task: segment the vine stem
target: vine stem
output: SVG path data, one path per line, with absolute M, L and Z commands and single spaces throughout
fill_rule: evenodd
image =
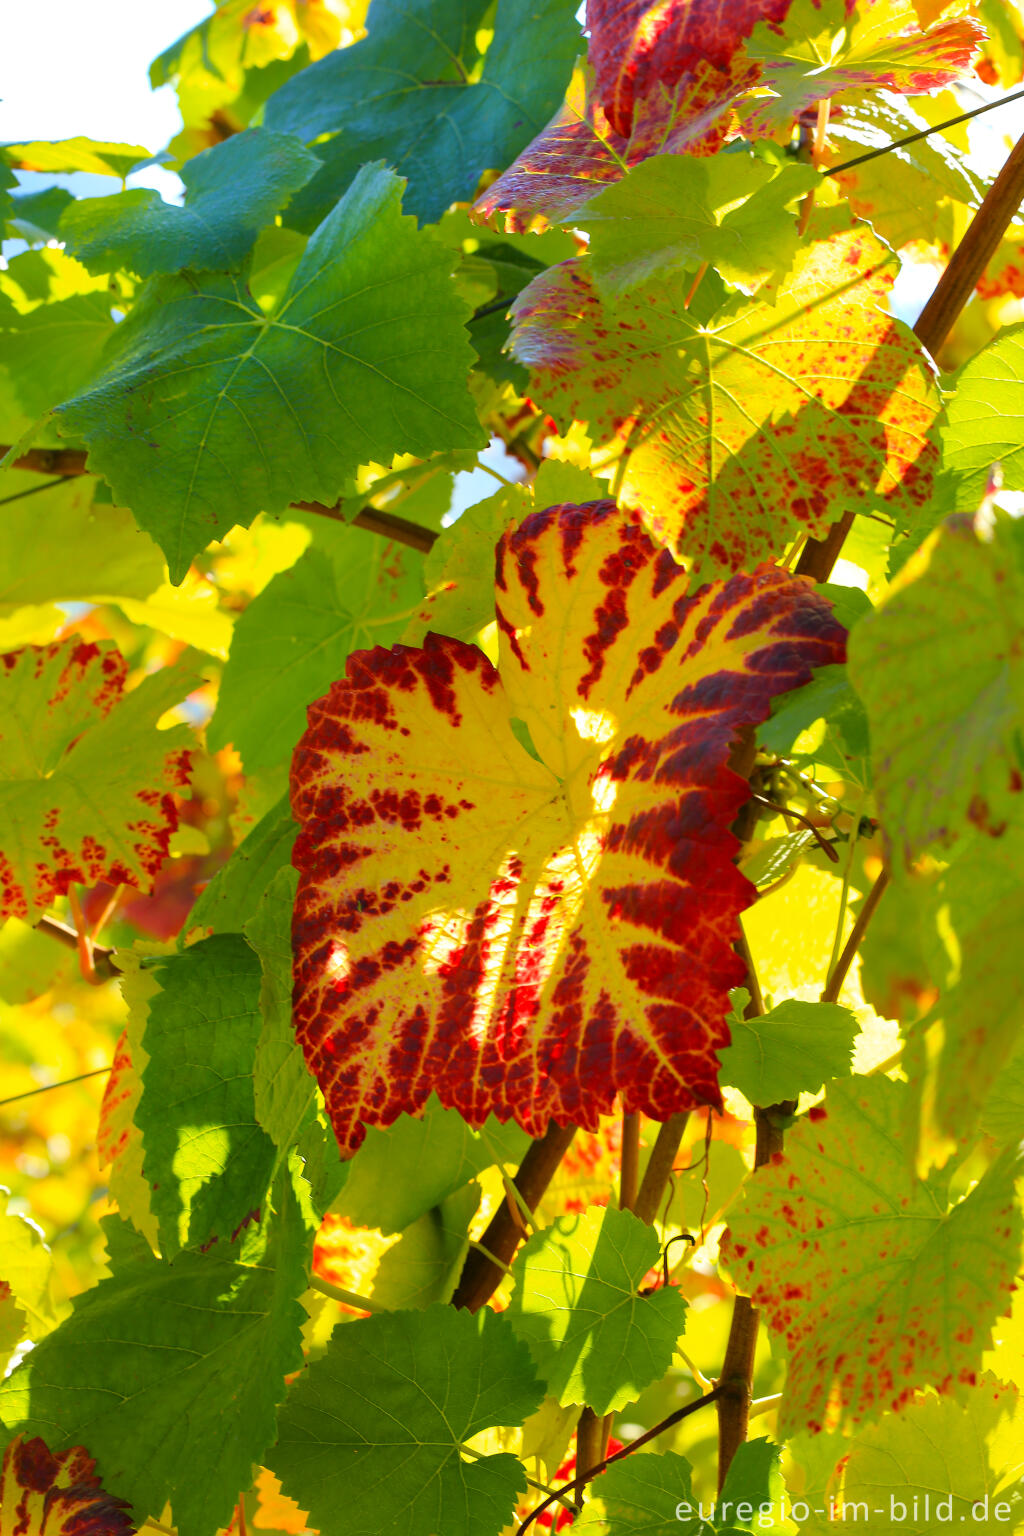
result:
M 652 1224 L 659 1208 L 689 1119 L 689 1111 L 674 1114 L 661 1124 L 639 1188 L 633 1208 L 635 1214 L 648 1225 Z
M 371 1313 L 389 1313 L 391 1309 L 369 1298 L 335 1285 L 311 1273 L 308 1280 L 310 1288 L 332 1299 L 356 1309 Z
M 883 868 L 863 903 L 847 941 L 830 972 L 820 1000 L 823 1004 L 836 1002 L 855 955 L 882 896 L 889 882 L 889 871 Z
M 75 928 L 61 922 L 52 916 L 46 915 L 39 919 L 35 925 L 36 930 L 54 939 L 65 947 L 73 950 L 78 954 L 80 945 L 79 935 Z M 91 944 L 91 960 L 93 973 L 99 982 L 118 978 L 122 973 L 113 960 L 114 949 L 103 946 Z
M 460 1279 L 451 1304 L 474 1312 L 486 1303 L 501 1281 L 521 1239 L 521 1219 L 514 1218 L 507 1199 L 498 1207 L 478 1246 L 472 1247 L 465 1262 Z M 531 1144 L 512 1182 L 526 1207 L 533 1213 L 557 1169 L 575 1134 L 576 1126 L 561 1127 L 552 1123 L 545 1134 Z
M 718 1386 L 694 1401 L 675 1411 L 622 1449 L 605 1458 L 589 1471 L 582 1473 L 553 1491 L 552 1495 L 536 1507 L 518 1528 L 516 1536 L 523 1536 L 526 1531 L 553 1502 L 575 1489 L 581 1488 L 612 1465 L 632 1454 L 692 1414 L 720 1397 L 721 1390 Z
M 1024 138 L 1022 134 L 974 217 L 913 328 L 915 334 L 926 350 L 934 356 L 940 349 L 996 250 L 1008 226 L 1024 199 Z M 822 539 L 808 538 L 796 569 L 798 574 L 810 576 L 816 581 L 827 581 L 857 514 L 847 512 Z

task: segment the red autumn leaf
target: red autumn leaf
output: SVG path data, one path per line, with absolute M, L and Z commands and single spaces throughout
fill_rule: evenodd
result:
M 101 880 L 147 887 L 163 862 L 178 818 L 173 792 L 187 782 L 190 753 L 186 728 L 155 732 L 155 722 L 195 684 L 171 668 L 147 678 L 129 693 L 124 691 L 128 668 L 115 646 L 72 639 L 41 647 L 27 647 L 0 658 L 0 915 L 33 916 L 76 883 L 89 884 Z
M 54 1455 L 40 1436 L 27 1440 L 19 1435 L 6 1447 L 0 1476 L 0 1511 L 4 1536 L 129 1536 L 136 1528 L 127 1502 L 106 1492 L 95 1472 L 93 1460 L 83 1447 L 74 1447 Z
M 636 102 L 658 88 L 671 90 L 685 75 L 694 73 L 702 63 L 727 71 L 738 48 L 760 21 L 781 22 L 792 0 L 655 0 L 587 0 L 587 22 L 591 36 L 589 57 L 596 73 L 599 99 L 609 122 L 616 132 L 628 136 L 632 129 Z
M 420 1110 L 432 1091 L 476 1126 L 492 1112 L 537 1136 L 553 1120 L 594 1129 L 615 1100 L 658 1119 L 701 1103 L 719 1104 L 716 1051 L 727 1042 L 728 991 L 742 979 L 738 917 L 755 892 L 732 862 L 737 844 L 730 827 L 750 788 L 726 766 L 732 742 L 743 727 L 765 719 L 772 697 L 805 681 L 812 667 L 842 658 L 844 633 L 808 584 L 771 565 L 686 596 L 687 573 L 651 544 L 635 519 L 604 502 L 535 513 L 497 546 L 500 672 L 473 646 L 431 634 L 423 647 L 356 652 L 328 696 L 314 705 L 293 762 L 292 804 L 301 829 L 293 857 L 300 876 L 294 923 L 296 1030 L 345 1154 L 356 1150 L 368 1125 Z M 512 721 L 525 722 L 538 758 L 520 746 Z
M 803 249 L 771 308 L 738 297 L 724 302 L 705 324 L 687 304 L 690 274 L 666 278 L 606 304 L 595 291 L 586 257 L 546 270 L 525 289 L 514 306 L 513 350 L 531 370 L 530 394 L 560 421 L 583 420 L 594 443 L 620 445 L 625 458 L 623 498 L 644 506 L 655 531 L 698 563 L 722 569 L 748 568 L 801 531 L 818 536 L 845 511 L 871 512 L 883 500 L 897 517 L 910 517 L 929 497 L 937 449 L 930 436 L 939 405 L 933 370 L 912 333 L 883 308 L 898 262 L 866 225 L 853 225 Z
M 479 223 L 495 222 L 511 233 L 562 221 L 608 184 L 621 179 L 625 170 L 656 154 L 712 155 L 725 141 L 732 106 L 756 79 L 758 70 L 739 59 L 725 72 L 703 62 L 673 86 L 658 84 L 638 103 L 628 139 L 613 130 L 586 74 L 578 72 L 557 115 L 477 201 L 472 215 Z

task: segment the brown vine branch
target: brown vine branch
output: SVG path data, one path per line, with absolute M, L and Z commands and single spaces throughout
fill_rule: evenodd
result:
M 502 1279 L 521 1239 L 521 1225 L 512 1215 L 507 1201 L 503 1201 L 496 1211 L 478 1246 L 470 1249 L 458 1285 L 451 1305 L 475 1312 L 488 1300 Z M 575 1135 L 576 1126 L 560 1127 L 552 1123 L 545 1134 L 531 1144 L 513 1181 L 516 1190 L 528 1209 L 534 1211 Z
M 819 1000 L 825 1003 L 836 1003 L 844 981 L 869 924 L 889 882 L 889 872 L 884 868 L 866 897 L 846 943 L 838 958 Z
M 80 947 L 79 935 L 75 928 L 69 926 L 50 916 L 44 916 L 37 921 L 35 926 L 38 931 L 49 936 L 65 947 L 73 950 L 78 954 Z M 119 977 L 121 973 L 113 959 L 114 949 L 94 944 L 92 948 L 92 969 L 97 979 L 101 982 Z
M 659 1208 L 689 1119 L 689 1112 L 679 1112 L 661 1124 L 633 1206 L 634 1213 L 647 1224 L 652 1223 Z
M 989 263 L 1011 221 L 1024 199 L 1024 138 L 1022 134 L 977 211 L 913 329 L 924 348 L 934 356 L 938 352 Z M 827 581 L 854 521 L 855 513 L 846 513 L 821 540 L 809 537 L 796 568 L 798 574 L 810 576 L 816 581 Z
M 718 1399 L 721 1394 L 721 1387 L 717 1386 L 694 1401 L 675 1411 L 622 1449 L 605 1458 L 591 1470 L 560 1486 L 551 1495 L 535 1508 L 517 1530 L 516 1536 L 521 1536 L 556 1499 L 564 1499 L 565 1495 L 586 1484 L 613 1464 L 631 1455 L 660 1435 L 703 1407 Z

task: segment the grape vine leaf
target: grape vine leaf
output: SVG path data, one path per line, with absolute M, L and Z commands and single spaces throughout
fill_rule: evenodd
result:
M 0 1421 L 9 1431 L 44 1435 L 55 1454 L 86 1440 L 105 1484 L 129 1500 L 140 1520 L 169 1501 L 180 1536 L 201 1536 L 228 1523 L 234 1503 L 274 1438 L 277 1406 L 284 1396 L 284 1376 L 302 1367 L 301 1330 L 305 1315 L 297 1299 L 306 1288 L 308 1233 L 289 1185 L 278 1185 L 279 1212 L 248 1231 L 240 1262 L 217 1250 L 181 1253 L 172 1263 L 152 1256 L 145 1244 L 114 1218 L 105 1221 L 113 1274 L 75 1299 L 72 1314 L 57 1332 L 40 1341 L 0 1387 Z
M 319 159 L 291 135 L 273 133 L 264 128 L 250 128 L 188 160 L 180 172 L 185 189 L 184 207 L 166 203 L 155 190 L 137 188 L 106 198 L 77 200 L 66 210 L 61 223 L 61 235 L 67 249 L 93 274 L 126 268 L 142 278 L 183 269 L 236 271 L 251 249 L 261 229 L 319 169 Z
M 768 132 L 787 124 L 818 102 L 845 91 L 861 89 L 888 89 L 906 95 L 925 94 L 952 83 L 969 71 L 973 55 L 986 35 L 983 27 L 971 17 L 946 18 L 923 30 L 914 0 L 817 0 L 792 0 L 784 28 L 763 21 L 754 28 L 744 47 L 748 57 L 761 66 L 761 82 L 772 94 L 756 101 L 740 116 L 745 133 Z
M 53 1267 L 50 1251 L 36 1223 L 9 1209 L 10 1191 L 0 1185 L 0 1286 L 5 1286 L 23 1314 L 23 1319 L 36 1338 L 56 1327 L 58 1310 L 52 1290 Z
M 987 1374 L 959 1400 L 919 1395 L 883 1424 L 866 1426 L 850 1441 L 840 1441 L 834 1450 L 841 1463 L 826 1488 L 805 1488 L 804 1499 L 811 1507 L 810 1519 L 800 1528 L 817 1536 L 835 1528 L 836 1519 L 850 1524 L 867 1520 L 883 1536 L 905 1536 L 908 1531 L 930 1532 L 947 1525 L 970 1524 L 985 1531 L 1011 1530 L 1020 1518 L 1020 1408 L 1017 1390 Z M 791 1447 L 798 1463 L 802 1460 L 799 1440 Z
M 773 1510 L 780 1507 L 782 1481 L 778 1466 L 780 1449 L 763 1438 L 739 1444 L 717 1500 L 695 1498 L 689 1461 L 675 1452 L 626 1458 L 612 1466 L 591 1484 L 595 1503 L 587 1505 L 577 1527 L 596 1536 L 690 1536 L 731 1536 L 735 1532 L 762 1529 L 755 1521 L 760 1509 Z
M 997 837 L 1020 811 L 1024 769 L 1020 732 L 1024 709 L 1024 670 L 1020 656 L 1024 632 L 1024 530 L 1003 512 L 955 516 L 935 530 L 892 583 L 881 606 L 857 624 L 851 644 L 849 673 L 868 713 L 879 814 L 899 866 L 907 865 L 932 844 L 947 844 L 971 824 Z
M 408 611 L 423 595 L 422 557 L 361 528 L 344 528 L 330 553 L 310 547 L 293 568 L 277 575 L 246 609 L 236 625 L 229 659 L 223 673 L 217 709 L 208 729 L 208 742 L 214 751 L 233 743 L 249 773 L 286 761 L 306 726 L 306 709 L 343 672 L 345 659 L 353 649 L 376 643 L 387 645 L 402 632 Z
M 905 1126 L 909 1088 L 886 1077 L 832 1083 L 825 1107 L 816 1106 L 787 1133 L 785 1153 L 747 1185 L 723 1243 L 723 1261 L 785 1343 L 788 1360 L 786 1393 L 780 1412 L 780 1437 L 799 1429 L 854 1428 L 908 1402 L 918 1387 L 933 1386 L 942 1394 L 974 1381 L 996 1317 L 1008 1309 L 1021 1241 L 1021 1217 L 1014 1198 L 1014 1180 L 1019 1172 L 1017 1148 L 1004 1153 L 963 1200 L 948 1207 L 938 1182 L 915 1179 Z
M 993 464 L 1000 465 L 1003 486 L 1009 490 L 1024 491 L 1024 324 L 1008 326 L 989 344 L 968 361 L 950 381 L 954 389 L 942 430 L 943 468 L 955 476 L 959 504 L 975 508 L 983 500 Z
M 590 233 L 589 257 L 597 290 L 604 297 L 615 299 L 652 278 L 661 278 L 679 267 L 692 272 L 706 260 L 726 281 L 749 295 L 774 275 L 779 277 L 791 268 L 798 246 L 797 219 L 786 210 L 793 201 L 811 191 L 821 179 L 813 167 L 796 164 L 776 166 L 749 153 L 723 151 L 713 157 L 666 155 L 647 158 L 572 214 L 572 222 Z
M 467 509 L 452 526 L 443 530 L 424 562 L 423 575 L 426 597 L 401 634 L 402 642 L 411 645 L 422 645 L 427 633 L 433 632 L 471 641 L 486 625 L 494 622 L 495 602 L 492 566 L 493 550 L 499 538 L 511 524 L 519 523 L 532 506 L 528 488 L 514 485 L 500 488 L 495 494 Z
M 799 1097 L 802 1092 L 817 1093 L 828 1080 L 851 1075 L 854 1041 L 861 1028 L 855 1015 L 845 1006 L 788 999 L 757 1018 L 747 1019 L 735 1012 L 730 1019 L 731 1044 L 721 1053 L 721 1082 L 739 1089 L 752 1105 L 765 1106 Z
M 374 1227 L 386 1234 L 402 1231 L 495 1162 L 519 1164 L 530 1141 L 519 1128 L 488 1120 L 480 1130 L 473 1130 L 456 1111 L 445 1109 L 432 1098 L 419 1118 L 402 1114 L 389 1128 L 372 1128 L 348 1167 L 350 1173 L 336 1209 L 356 1226 Z
M 498 224 L 513 233 L 565 220 L 602 186 L 619 181 L 627 167 L 641 164 L 647 157 L 663 154 L 710 156 L 720 148 L 725 139 L 734 103 L 754 81 L 757 68 L 734 66 L 725 74 L 702 62 L 671 91 L 660 87 L 639 102 L 633 130 L 628 138 L 613 131 L 596 96 L 590 71 L 577 70 L 558 112 L 508 169 L 478 198 L 472 213 L 477 222 Z
M 488 0 L 375 0 L 367 38 L 349 48 L 335 51 L 290 79 L 266 103 L 265 124 L 313 143 L 324 167 L 288 209 L 288 223 L 308 229 L 332 207 L 363 163 L 382 156 L 410 181 L 405 207 L 424 223 L 436 222 L 452 202 L 473 197 L 482 172 L 506 166 L 555 109 L 568 82 L 581 41 L 571 7 L 562 0 L 499 0 L 490 43 L 481 54 L 480 30 L 487 25 Z
M 297 499 L 333 502 L 359 463 L 389 463 L 395 453 L 482 446 L 481 431 L 465 380 L 473 358 L 463 325 L 469 311 L 448 279 L 454 255 L 400 212 L 401 180 L 379 165 L 365 167 L 310 240 L 280 303 L 266 315 L 237 275 L 153 279 L 118 332 L 105 371 L 90 389 L 59 407 L 58 426 L 86 440 L 92 468 L 107 477 L 116 497 L 164 549 L 173 581 L 180 582 L 193 555 L 237 522 L 247 526 L 259 511 L 278 515 Z
M 642 1296 L 641 1287 L 649 1271 L 658 1264 L 661 1248 L 657 1233 L 631 1212 L 610 1207 L 562 1217 L 527 1240 L 512 1267 L 515 1285 L 507 1312 L 512 1328 L 527 1343 L 547 1391 L 561 1403 L 588 1406 L 600 1415 L 619 1410 L 667 1372 L 686 1319 L 686 1301 L 672 1285 Z
M 143 1088 L 135 1059 L 147 1060 L 139 1038 L 143 1033 L 150 995 L 157 991 L 157 982 L 139 968 L 139 957 L 132 955 L 130 969 L 122 970 L 121 989 L 131 1012 L 131 1030 L 123 1030 L 116 1044 L 110 1073 L 105 1086 L 97 1131 L 97 1156 L 100 1167 L 106 1171 L 109 1199 L 117 1205 L 118 1214 L 148 1240 L 155 1252 L 159 1246 L 159 1227 L 152 1209 L 152 1193 L 143 1171 L 143 1144 L 134 1119 Z
M 114 300 L 109 292 L 77 293 L 56 302 L 42 303 L 25 313 L 7 312 L 0 330 L 0 361 L 9 372 L 19 401 L 30 418 L 42 417 L 70 394 L 89 385 L 99 370 L 105 349 L 116 329 L 112 311 Z
M 297 882 L 295 869 L 283 865 L 271 879 L 254 913 L 245 926 L 245 936 L 258 956 L 262 974 L 259 1001 L 262 1023 L 256 1045 L 253 1072 L 254 1103 L 257 1118 L 278 1149 L 278 1160 L 286 1152 L 315 1114 L 315 1085 L 308 1071 L 292 1025 L 290 925 Z
M 22 1536 L 133 1536 L 135 1529 L 128 1504 L 105 1489 L 96 1475 L 93 1459 L 81 1445 L 54 1455 L 40 1436 L 27 1439 L 19 1434 L 7 1445 L 0 1468 L 0 1508 L 3 1512 L 3 1530 Z
M 421 1109 L 432 1091 L 476 1125 L 492 1112 L 539 1136 L 552 1118 L 593 1129 L 615 1099 L 659 1118 L 700 1102 L 718 1102 L 716 1050 L 724 1044 L 728 989 L 743 979 L 733 946 L 752 889 L 734 867 L 731 822 L 749 790 L 725 765 L 736 731 L 765 717 L 771 697 L 806 680 L 812 666 L 839 659 L 844 633 L 806 583 L 770 566 L 686 596 L 688 577 L 666 551 L 656 552 L 634 518 L 607 502 L 536 512 L 497 546 L 500 676 L 477 648 L 431 635 L 423 648 L 356 653 L 327 698 L 314 705 L 292 768 L 293 811 L 302 828 L 292 857 L 300 875 L 294 927 L 296 1032 L 322 1090 L 343 1153 L 355 1151 L 368 1125 Z M 538 758 L 521 748 L 510 720 L 525 722 Z
M 436 1303 L 449 1303 L 459 1281 L 467 1252 L 470 1225 L 480 1205 L 481 1191 L 477 1183 L 470 1183 L 448 1195 L 436 1206 L 430 1208 L 406 1227 L 400 1240 L 383 1255 L 374 1276 L 372 1300 L 389 1309 L 424 1309 Z
M 370 1530 L 400 1529 L 404 1536 L 496 1536 L 512 1517 L 517 1492 L 526 1488 L 524 1469 L 515 1457 L 505 1454 L 462 1460 L 460 1446 L 487 1427 L 519 1424 L 538 1407 L 543 1395 L 525 1347 L 515 1338 L 506 1319 L 485 1309 L 475 1316 L 443 1305 L 426 1310 L 371 1316 L 335 1330 L 323 1355 L 309 1366 L 292 1389 L 280 1416 L 279 1439 L 267 1462 L 287 1492 L 309 1505 L 309 1518 L 324 1536 L 354 1536 Z
M 587 20 L 591 37 L 588 55 L 595 71 L 602 107 L 614 131 L 625 136 L 632 130 L 636 100 L 661 89 L 669 89 L 704 62 L 723 72 L 758 22 L 778 23 L 786 15 L 792 0 L 669 0 L 668 4 L 639 0 L 587 0 Z
M 156 732 L 156 720 L 194 686 L 194 681 L 172 667 L 146 678 L 130 694 L 123 691 L 128 667 L 110 642 L 92 643 L 74 637 L 43 647 L 29 647 L 1 658 L 0 692 L 0 913 L 33 918 L 74 882 L 90 885 L 102 880 L 147 888 L 163 861 L 178 818 L 172 792 L 187 783 L 190 733 L 182 726 Z
M 231 1241 L 249 1220 L 258 1218 L 275 1164 L 274 1146 L 255 1118 L 252 1064 L 260 1029 L 260 959 L 240 935 L 215 935 L 180 953 L 154 961 L 150 967 L 161 989 L 150 997 L 143 1041 L 149 1060 L 142 1074 L 143 1091 L 135 1117 L 143 1138 L 145 1173 L 152 1190 L 152 1207 L 159 1223 L 161 1251 L 167 1256 L 220 1239 Z
M 8 227 L 31 245 L 58 238 L 59 220 L 62 212 L 75 201 L 71 193 L 62 188 L 48 187 L 38 191 L 15 194 L 11 200 L 12 206 L 7 218 Z
M 153 158 L 146 147 L 117 142 L 99 141 L 83 136 L 57 141 L 36 141 L 7 145 L 6 152 L 19 169 L 62 174 L 80 172 L 124 179 L 130 171 Z
M 290 813 L 286 795 L 282 795 L 245 837 L 228 860 L 206 885 L 193 905 L 178 941 L 179 948 L 198 937 L 207 937 L 214 932 L 238 933 L 256 909 L 278 872 L 288 866 L 297 829 Z
M 623 499 L 643 506 L 656 532 L 704 567 L 747 568 L 801 532 L 819 535 L 844 511 L 872 511 L 881 501 L 897 517 L 928 501 L 937 453 L 930 436 L 938 405 L 933 370 L 912 334 L 882 309 L 892 277 L 892 256 L 866 226 L 852 226 L 802 248 L 771 309 L 737 295 L 720 303 L 712 319 L 688 302 L 691 281 L 685 274 L 661 279 L 612 303 L 601 303 L 586 258 L 565 263 L 537 277 L 516 301 L 512 350 L 531 370 L 530 393 L 561 421 L 584 420 L 593 442 L 617 444 L 624 457 Z
M 981 1129 L 1001 1145 L 1020 1140 L 1024 1132 L 1024 1032 L 1018 1035 L 1016 1046 L 996 1080 L 984 1106 L 981 1117 Z

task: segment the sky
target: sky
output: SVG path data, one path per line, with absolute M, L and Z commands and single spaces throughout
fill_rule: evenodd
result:
M 24 142 L 36 139 L 56 140 L 82 135 L 99 140 L 142 144 L 153 152 L 163 148 L 181 124 L 171 86 L 152 92 L 147 74 L 150 62 L 186 31 L 213 12 L 210 0 L 69 0 L 36 0 L 31 4 L 5 7 L 3 61 L 0 71 L 0 142 Z

